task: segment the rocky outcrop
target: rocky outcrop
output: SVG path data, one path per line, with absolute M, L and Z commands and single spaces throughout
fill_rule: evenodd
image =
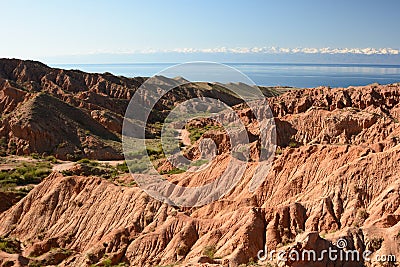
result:
M 322 88 L 295 90 L 269 99 L 276 121 L 278 145 L 271 170 L 264 174 L 262 185 L 253 193 L 248 190 L 256 165 L 258 136 L 256 122 L 247 108 L 236 106 L 247 128 L 252 144 L 252 157 L 242 178 L 232 190 L 218 201 L 196 208 L 180 208 L 156 201 L 135 185 L 129 186 L 118 185 L 99 177 L 65 176 L 54 172 L 37 186 L 23 199 L 0 215 L 0 236 L 15 238 L 23 244 L 21 253 L 0 256 L 19 264 L 38 263 L 65 266 L 104 266 L 121 263 L 133 266 L 152 266 L 174 264 L 185 266 L 235 266 L 256 262 L 258 252 L 265 249 L 303 252 L 312 249 L 317 252 L 334 247 L 340 238 L 345 239 L 347 250 L 372 251 L 371 262 L 361 260 L 350 262 L 324 260 L 317 262 L 287 260 L 278 264 L 282 266 L 379 266 L 378 255 L 394 255 L 400 259 L 400 137 L 399 109 L 400 84 L 346 88 Z M 9 83 L 21 100 L 10 101 L 10 97 L 4 97 L 4 102 L 15 111 L 16 116 L 6 115 L 3 126 L 17 144 L 17 149 L 41 147 L 39 134 L 47 133 L 45 122 L 58 125 L 54 132 L 69 131 L 65 151 L 81 151 L 95 158 L 108 153 L 100 149 L 115 149 L 103 140 L 116 141 L 120 137 L 114 132 L 118 127 L 119 114 L 116 107 L 104 108 L 110 103 L 98 95 L 109 94 L 123 99 L 129 93 L 119 87 L 119 83 L 129 82 L 104 73 L 104 84 L 88 78 L 102 76 L 57 70 L 55 77 L 47 73 L 55 71 L 37 63 L 28 63 L 44 71 L 31 72 L 21 65 L 11 68 L 0 67 L 3 76 L 29 88 L 26 94 L 23 88 Z M 199 150 L 207 149 L 201 142 L 206 139 L 212 139 L 218 151 L 208 167 L 198 172 L 174 174 L 164 176 L 175 184 L 193 187 L 206 184 L 220 177 L 231 160 L 229 140 L 219 129 L 211 129 L 187 150 L 190 158 L 200 158 Z M 176 93 L 160 104 L 162 108 L 201 91 L 197 87 Z M 58 87 L 74 92 L 73 96 L 57 97 Z M 49 141 L 43 147 L 54 146 L 58 141 L 52 141 L 58 134 L 44 135 Z M 36 94 L 32 92 L 41 88 L 54 88 L 54 93 Z M 203 127 L 208 124 L 207 120 L 192 121 L 193 126 Z M 81 93 L 91 101 L 86 101 L 75 97 Z M 160 76 L 160 83 L 173 82 Z M 258 262 L 262 265 L 271 266 L 274 262 Z M 27 84 L 29 80 L 46 82 Z M 55 110 L 50 115 L 43 110 Z M 90 87 L 81 91 L 83 85 Z M 56 146 L 55 151 L 64 148 Z
M 217 263 L 233 266 L 249 262 L 266 244 L 269 249 L 285 248 L 312 249 L 320 250 L 332 240 L 344 237 L 349 240 L 349 248 L 356 246 L 361 250 L 383 238 L 380 245 L 374 252 L 381 255 L 399 252 L 395 235 L 400 229 L 399 203 L 400 183 L 397 176 L 399 147 L 395 147 L 386 151 L 363 156 L 363 151 L 357 147 L 314 145 L 309 147 L 287 148 L 275 161 L 273 169 L 255 195 L 249 193 L 246 186 L 251 178 L 251 165 L 248 173 L 229 195 L 214 203 L 195 209 L 178 209 L 154 200 L 137 187 L 129 188 L 115 185 L 103 179 L 94 177 L 67 177 L 54 173 L 32 191 L 27 197 L 5 213 L 0 222 L 0 234 L 12 236 L 31 246 L 22 253 L 24 257 L 43 255 L 55 248 L 72 251 L 75 256 L 62 261 L 64 266 L 92 264 L 110 259 L 115 263 L 123 261 L 133 266 L 150 266 L 180 262 L 187 263 L 198 261 L 206 247 L 213 247 Z M 172 179 L 191 186 L 212 174 L 216 176 L 215 168 L 223 168 L 229 159 L 221 156 L 210 168 L 215 170 L 189 177 L 183 174 L 175 175 Z M 289 266 L 304 266 L 295 261 Z M 351 233 L 357 233 L 355 239 Z M 312 238 L 320 240 L 313 242 Z
M 118 77 L 109 73 L 99 74 L 91 74 L 73 70 L 66 70 L 51 68 L 39 62 L 14 59 L 0 59 L 0 137 L 6 138 L 9 153 L 24 155 L 31 153 L 53 154 L 62 159 L 69 159 L 85 157 L 96 159 L 118 159 L 122 158 L 120 139 L 123 120 L 130 99 L 138 88 L 147 79 L 142 77 L 132 78 Z M 208 97 L 221 99 L 231 105 L 237 104 L 242 101 L 232 94 L 218 89 L 217 85 L 206 83 L 186 84 L 168 93 L 159 100 L 149 122 L 154 123 L 164 119 L 174 105 L 187 99 L 199 97 Z M 178 85 L 182 78 L 171 79 L 159 76 L 153 80 L 156 86 L 163 88 L 172 85 Z M 157 129 L 151 128 L 147 130 L 150 135 L 159 135 Z M 120 144 L 113 144 L 114 140 Z

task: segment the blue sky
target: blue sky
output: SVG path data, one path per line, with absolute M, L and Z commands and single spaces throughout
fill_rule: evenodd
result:
M 0 57 L 12 57 L 37 59 L 66 58 L 70 55 L 129 53 L 176 51 L 180 52 L 184 48 L 202 53 L 207 49 L 230 48 L 259 48 L 263 47 L 304 48 L 389 48 L 400 49 L 399 19 L 400 1 L 396 0 L 373 1 L 369 0 L 343 0 L 327 1 L 317 0 L 235 1 L 219 0 L 186 1 L 182 0 L 116 1 L 89 0 L 85 1 L 70 0 L 66 1 L 51 0 L 33 1 L 24 0 L 6 1 L 0 0 L 0 6 L 3 37 L 0 43 Z

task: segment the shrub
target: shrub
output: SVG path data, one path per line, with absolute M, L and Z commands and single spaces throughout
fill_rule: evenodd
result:
M 0 171 L 0 185 L 3 191 L 7 187 L 7 191 L 16 186 L 22 186 L 30 184 L 36 184 L 51 173 L 51 164 L 48 162 L 37 162 L 35 163 L 24 163 L 18 166 L 14 170 L 6 171 Z
M 251 258 L 249 258 L 247 265 L 248 266 L 257 266 L 258 265 L 252 256 Z
M 81 156 L 80 155 L 72 154 L 67 154 L 66 157 L 67 160 L 70 161 L 77 161 L 81 159 Z
M 174 169 L 167 171 L 163 171 L 159 173 L 163 175 L 164 174 L 170 175 L 175 174 L 179 174 L 184 172 L 186 171 L 181 169 L 175 168 Z
M 147 149 L 147 154 L 150 156 L 157 156 L 161 155 L 163 151 L 161 150 L 163 149 L 151 148 L 147 148 L 146 151 Z
M 106 259 L 102 261 L 102 266 L 111 267 L 112 266 L 112 262 L 111 259 Z
M 363 220 L 365 221 L 369 216 L 368 212 L 364 209 L 360 209 L 358 212 L 358 217 Z
M 209 160 L 205 159 L 199 159 L 201 160 L 197 160 L 191 163 L 191 166 L 201 166 L 205 164 L 209 163 Z
M 10 142 L 9 147 L 9 154 L 14 155 L 16 155 L 17 151 L 17 146 L 15 142 Z
M 211 125 L 207 125 L 204 127 L 197 127 L 189 126 L 191 127 L 186 127 L 186 130 L 189 131 L 189 136 L 191 143 L 195 143 L 198 139 L 200 139 L 203 134 L 210 130 L 222 130 L 223 128 L 219 126 Z
M 288 145 L 289 145 L 290 148 L 296 148 L 298 145 L 299 144 L 295 141 L 290 141 Z
M 87 158 L 84 158 L 79 160 L 76 162 L 83 164 L 88 164 L 92 162 Z
M 53 156 L 47 156 L 45 159 L 45 160 L 50 162 L 54 164 L 58 163 L 58 160 Z
M 182 256 L 186 256 L 189 252 L 189 247 L 185 245 L 178 247 L 176 251 L 177 255 Z
M 37 153 L 31 153 L 30 156 L 34 159 L 40 159 L 40 155 Z
M 210 259 L 214 259 L 215 257 L 216 249 L 214 245 L 209 245 L 211 246 L 206 246 L 203 250 L 203 255 L 204 255 L 210 258 Z
M 135 159 L 127 162 L 131 171 L 134 172 L 139 173 L 146 170 L 148 166 L 147 166 L 146 162 L 136 159 Z
M 19 242 L 13 239 L 7 238 L 1 238 L 0 236 L 0 250 L 10 254 L 20 253 L 21 251 Z
M 125 161 L 124 163 L 120 164 L 119 163 L 116 167 L 117 170 L 124 173 L 128 173 L 129 171 L 129 169 Z
M 0 156 L 6 156 L 7 152 L 7 145 L 8 147 L 7 141 L 5 137 L 1 137 L 0 140 Z

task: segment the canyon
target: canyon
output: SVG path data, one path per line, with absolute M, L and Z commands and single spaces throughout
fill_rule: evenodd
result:
M 70 172 L 53 171 L 37 184 L 21 199 L 5 189 L 0 192 L 0 198 L 6 205 L 0 208 L 0 244 L 6 244 L 8 249 L 0 249 L 0 266 L 275 266 L 397 266 L 396 262 L 382 262 L 376 259 L 380 255 L 393 255 L 400 260 L 400 83 L 385 85 L 374 84 L 360 87 L 292 89 L 261 88 L 274 115 L 277 137 L 277 145 L 272 166 L 255 192 L 249 192 L 248 188 L 257 165 L 258 149 L 252 149 L 249 162 L 242 178 L 233 189 L 215 202 L 198 207 L 178 207 L 155 200 L 140 188 L 129 173 L 121 174 L 116 181 L 83 170 L 83 159 L 98 161 L 119 161 L 124 159 L 121 144 L 121 132 L 125 111 L 133 94 L 148 79 L 142 77 L 130 78 L 115 76 L 109 73 L 97 74 L 51 68 L 39 62 L 13 59 L 0 59 L 0 147 L 5 158 L 12 154 L 27 157 L 34 154 L 43 158 L 52 156 L 61 161 L 75 162 Z M 257 122 L 238 97 L 221 89 L 217 83 L 189 83 L 178 87 L 161 99 L 146 128 L 146 135 L 153 140 L 159 137 L 159 124 L 173 106 L 188 99 L 205 96 L 220 99 L 235 108 L 248 129 L 256 128 Z M 165 178 L 177 184 L 196 187 L 217 179 L 227 167 L 231 158 L 228 141 L 221 129 L 212 126 L 191 142 L 185 141 L 187 158 L 197 158 L 200 144 L 206 138 L 212 138 L 219 152 L 203 171 L 192 173 L 175 173 L 164 159 L 158 159 L 158 168 Z M 302 261 L 258 261 L 257 256 L 260 250 L 313 250 L 320 252 L 334 245 L 339 240 L 346 240 L 346 250 L 371 251 L 371 261 Z M 160 87 L 175 83 L 183 77 L 174 78 L 158 77 Z M 211 124 L 206 120 L 198 120 L 191 123 L 195 130 Z M 253 131 L 250 140 L 256 148 L 260 137 Z

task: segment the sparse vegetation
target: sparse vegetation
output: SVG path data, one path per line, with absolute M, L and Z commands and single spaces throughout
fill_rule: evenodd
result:
M 126 263 L 122 262 L 115 265 L 113 265 L 111 259 L 106 259 L 96 264 L 89 265 L 92 267 L 102 266 L 109 267 L 127 267 L 128 265 Z
M 128 165 L 130 170 L 135 173 L 139 173 L 146 170 L 148 168 L 148 164 L 144 160 L 140 159 L 132 159 L 134 160 L 129 160 L 127 161 L 127 165 Z
M 191 143 L 195 143 L 198 139 L 200 139 L 203 134 L 210 130 L 222 130 L 223 128 L 219 126 L 211 125 L 207 125 L 204 127 L 196 127 L 190 126 L 185 128 L 188 132 L 189 130 L 190 136 L 189 136 Z
M 216 248 L 214 245 L 209 245 L 211 246 L 206 246 L 203 250 L 203 255 L 204 255 L 210 258 L 210 259 L 214 259 L 215 258 Z
M 290 148 L 294 148 L 298 147 L 298 143 L 297 142 L 292 140 L 293 141 L 290 141 L 288 145 Z
M 21 251 L 19 242 L 17 240 L 8 238 L 4 238 L 0 237 L 0 250 L 10 254 L 20 253 Z
M 129 169 L 126 163 L 127 162 L 125 162 L 121 164 L 117 164 L 116 169 L 121 172 L 124 173 L 129 173 Z
M 7 155 L 7 145 L 8 147 L 7 141 L 5 137 L 1 137 L 0 140 L 0 156 L 3 157 Z
M 38 262 L 34 261 L 36 262 L 30 262 L 28 265 L 28 267 L 42 267 L 43 265 Z
M 53 156 L 49 156 L 45 157 L 45 160 L 54 164 L 57 164 L 58 162 L 58 160 Z
M 199 159 L 201 160 L 197 160 L 191 163 L 191 166 L 201 166 L 205 164 L 209 163 L 209 160 L 203 159 Z
M 77 162 L 81 166 L 78 174 L 81 175 L 88 176 L 92 175 L 96 175 L 107 179 L 114 178 L 122 174 L 129 172 L 129 170 L 125 162 L 114 167 L 109 164 L 103 164 L 97 161 L 88 159 L 87 158 L 83 158 Z M 61 173 L 66 176 L 74 175 L 75 170 L 66 170 Z
M 353 223 L 353 227 L 357 227 L 357 228 L 361 227 L 366 220 L 369 216 L 369 215 L 365 208 L 362 208 L 357 211 L 357 214 Z M 361 189 L 358 189 L 358 191 L 359 193 Z
M 282 239 L 281 245 L 284 246 L 288 245 L 294 242 L 294 239 L 290 238 L 286 236 L 285 235 Z
M 360 209 L 358 212 L 358 217 L 363 220 L 365 221 L 369 216 L 368 212 L 364 209 Z
M 30 156 L 34 159 L 40 159 L 40 155 L 37 153 L 31 153 L 31 155 Z
M 250 257 L 246 266 L 258 266 L 257 262 L 255 261 L 253 257 L 251 257 L 251 259 Z
M 181 169 L 175 168 L 174 169 L 167 171 L 163 171 L 159 173 L 163 175 L 165 174 L 168 175 L 179 174 L 184 172 L 186 171 Z
M 190 250 L 188 246 L 184 245 L 181 246 L 176 249 L 176 252 L 179 257 L 180 256 L 185 256 L 189 253 L 189 249 Z
M 102 266 L 109 267 L 113 266 L 112 265 L 112 260 L 110 259 L 106 259 L 101 262 Z
M 150 140 L 146 142 L 146 149 L 145 153 L 139 153 L 143 156 L 149 156 L 152 161 L 158 159 L 165 157 L 163 150 L 162 144 L 160 139 L 150 139 Z
M 49 175 L 51 171 L 51 164 L 48 162 L 38 161 L 40 162 L 25 162 L 16 167 L 15 169 L 3 171 L 0 171 L 0 189 L 4 191 L 14 191 L 16 186 L 25 186 L 31 184 L 37 184 L 41 182 L 43 178 Z

